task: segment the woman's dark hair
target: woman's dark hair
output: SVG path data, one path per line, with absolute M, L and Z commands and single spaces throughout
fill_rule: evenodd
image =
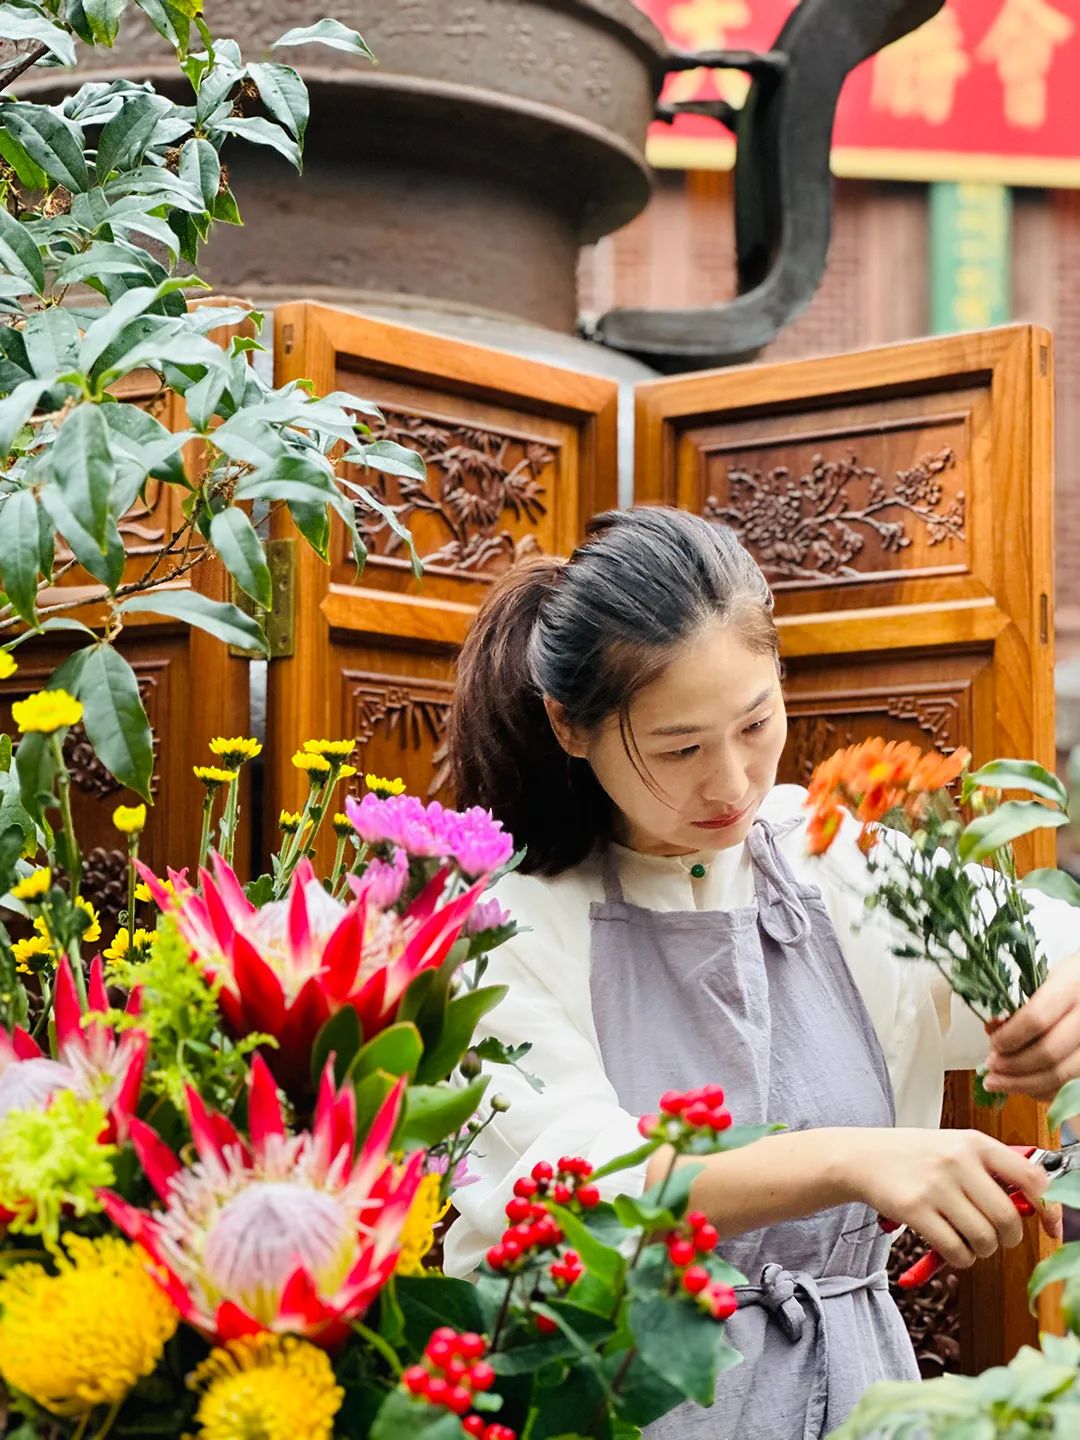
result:
M 771 594 L 758 566 L 730 530 L 675 508 L 642 508 L 604 513 L 589 523 L 586 540 L 567 561 L 546 557 L 520 564 L 497 584 L 483 606 L 462 650 L 448 734 L 448 756 L 459 804 L 486 806 L 527 851 L 522 871 L 554 875 L 578 863 L 612 833 L 612 805 L 586 761 L 570 758 L 559 744 L 544 707 L 545 694 L 562 703 L 568 723 L 590 730 L 617 713 L 630 754 L 635 755 L 627 714 L 633 695 L 659 676 L 673 660 L 673 649 L 693 639 L 710 620 L 736 624 L 745 643 L 757 653 L 778 653 Z

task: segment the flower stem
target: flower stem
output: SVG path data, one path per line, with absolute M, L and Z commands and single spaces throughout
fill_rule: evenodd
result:
M 70 894 L 73 904 L 79 894 L 82 875 L 81 859 L 72 818 L 70 791 L 70 775 L 65 762 L 58 734 L 54 732 L 49 738 L 56 765 L 61 823 L 61 831 L 63 839 L 62 856 L 68 875 L 71 888 Z
M 111 1407 L 101 1427 L 96 1433 L 92 1440 L 105 1440 L 105 1438 L 110 1432 L 119 1414 L 122 1402 L 116 1401 Z
M 135 931 L 135 912 L 136 870 L 135 865 L 138 858 L 139 842 L 139 837 L 137 833 L 129 836 L 128 879 L 128 897 L 127 918 L 129 938 L 133 939 Z
M 228 865 L 232 866 L 235 847 L 235 839 L 239 815 L 239 798 L 240 768 L 236 772 L 236 778 L 230 782 L 219 830 L 220 848 L 222 857 Z
M 337 844 L 329 884 L 329 891 L 333 896 L 342 879 L 344 864 L 344 856 L 347 839 L 346 835 L 338 835 Z
M 494 1352 L 497 1348 L 498 1341 L 508 1315 L 512 1296 L 518 1276 L 511 1276 L 506 1292 L 495 1323 L 489 1348 L 489 1352 Z
M 214 798 L 214 788 L 207 787 L 203 806 L 202 827 L 198 854 L 197 871 L 202 869 L 205 865 L 208 855 Z

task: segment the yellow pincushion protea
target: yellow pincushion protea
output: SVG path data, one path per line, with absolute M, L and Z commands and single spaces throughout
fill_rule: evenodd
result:
M 331 1440 L 334 1420 L 345 1394 L 337 1384 L 327 1353 L 298 1338 L 261 1333 L 216 1349 L 195 1371 L 189 1384 L 204 1390 L 195 1419 L 202 1425 L 201 1440 Z
M 83 717 L 83 705 L 64 689 L 40 691 L 12 704 L 12 715 L 21 734 L 32 733 L 50 734 L 78 723 Z
M 401 1250 L 395 1270 L 397 1274 L 409 1276 L 423 1274 L 423 1257 L 433 1248 L 435 1227 L 449 1209 L 449 1202 L 443 1203 L 440 1199 L 441 1177 L 433 1172 L 421 1178 L 401 1233 Z
M 145 1252 L 113 1236 L 94 1239 L 69 1234 L 63 1242 L 67 1252 L 56 1255 L 56 1275 L 35 1264 L 20 1264 L 9 1270 L 0 1285 L 0 1373 L 7 1384 L 58 1416 L 81 1416 L 100 1405 L 120 1403 L 139 1380 L 153 1371 L 178 1324 L 178 1313 L 148 1272 Z

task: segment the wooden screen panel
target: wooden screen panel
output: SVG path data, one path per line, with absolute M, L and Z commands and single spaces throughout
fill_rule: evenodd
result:
M 385 521 L 373 513 L 364 534 L 370 557 L 358 578 L 345 528 L 334 523 L 328 567 L 300 541 L 296 549 L 295 654 L 270 665 L 268 720 L 279 741 L 268 780 L 267 811 L 273 824 L 280 808 L 297 809 L 307 785 L 289 763 L 290 748 L 312 735 L 357 737 L 356 763 L 364 770 L 404 778 L 413 794 L 446 797 L 439 750 L 451 702 L 454 659 L 478 607 L 494 581 L 523 555 L 568 553 L 579 540 L 589 516 L 616 503 L 616 385 L 479 347 L 308 303 L 280 307 L 276 315 L 277 382 L 309 377 L 321 393 L 342 389 L 379 404 L 383 418 L 372 431 L 421 452 L 429 470 L 423 486 L 369 473 L 352 477 L 369 486 L 409 526 L 426 570 L 420 583 L 413 577 L 406 551 Z M 286 517 L 278 517 L 278 536 L 296 535 Z
M 140 849 L 141 857 L 156 870 L 195 864 L 201 824 L 202 788 L 192 775 L 191 766 L 209 761 L 208 742 L 216 734 L 250 734 L 249 664 L 207 633 L 163 617 L 140 613 L 127 618 L 117 647 L 134 669 L 155 738 L 154 802 Z M 118 912 L 126 906 L 126 848 L 110 820 L 116 805 L 136 803 L 137 797 L 116 782 L 95 757 L 81 726 L 70 731 L 65 751 L 73 781 L 72 801 L 75 823 L 87 860 L 83 892 L 102 913 L 105 944 L 112 938 Z M 179 489 L 150 479 L 143 498 L 119 522 L 127 553 L 125 584 L 145 575 L 183 522 Z M 54 669 L 87 638 L 72 639 L 66 632 L 49 632 L 18 647 L 19 671 L 0 685 L 0 728 L 14 733 L 10 704 L 46 684 Z M 98 584 L 58 546 L 55 584 L 39 596 L 40 610 L 72 605 L 66 612 L 98 628 L 106 618 Z M 185 428 L 183 405 L 175 393 L 162 391 L 157 375 L 143 370 L 123 379 L 114 390 L 120 400 L 142 404 L 171 430 Z M 227 575 L 218 562 L 207 558 L 176 582 L 215 599 L 230 599 Z M 243 326 L 209 332 L 222 345 Z M 198 446 L 191 445 L 187 459 L 192 474 L 199 466 Z M 245 782 L 242 808 L 250 792 Z M 238 868 L 248 869 L 241 853 Z
M 739 368 L 649 383 L 638 388 L 636 497 L 640 501 L 678 505 L 732 526 L 758 560 L 774 588 L 792 723 L 781 777 L 804 783 L 815 763 L 837 747 L 875 734 L 950 749 L 963 743 L 979 764 L 997 755 L 1032 756 L 1052 767 L 1052 354 L 1049 334 L 1032 327 L 1012 327 L 817 360 Z M 1021 1247 L 903 1302 L 925 1369 L 980 1369 L 1005 1361 L 1038 1331 L 1027 1310 L 1026 1281 L 1044 1243 L 1031 1226 Z M 945 1123 L 980 1126 L 1011 1142 L 1040 1140 L 1046 1133 L 1041 1107 L 1019 1099 L 997 1114 L 973 1110 L 968 1076 L 953 1076 L 947 1087 Z M 1022 865 L 1053 864 L 1053 839 L 1045 833 L 1019 847 Z

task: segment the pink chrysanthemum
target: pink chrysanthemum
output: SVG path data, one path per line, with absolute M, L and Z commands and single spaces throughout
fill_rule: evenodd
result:
M 368 793 L 360 802 L 350 797 L 346 802 L 346 811 L 359 836 L 368 844 L 393 844 L 418 857 L 451 859 L 470 877 L 490 875 L 503 867 L 513 854 L 513 841 L 488 811 L 476 806 L 464 812 L 447 810 L 436 801 L 426 806 L 415 797 L 407 795 L 384 797 Z

